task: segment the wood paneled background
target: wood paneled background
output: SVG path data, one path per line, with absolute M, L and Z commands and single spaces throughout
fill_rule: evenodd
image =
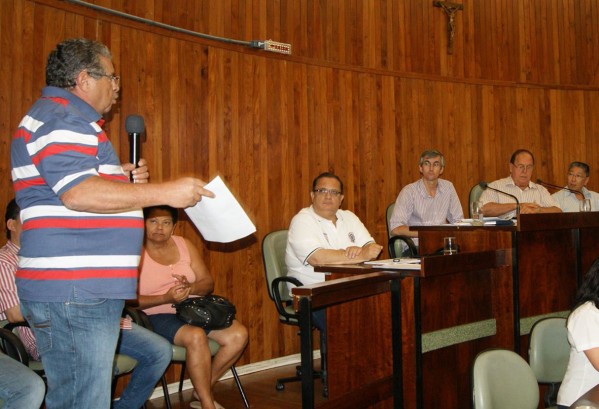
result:
M 221 174 L 257 226 L 255 235 L 227 246 L 204 242 L 194 227 L 184 220 L 177 230 L 200 246 L 216 281 L 216 292 L 228 296 L 238 306 L 238 317 L 250 330 L 250 343 L 239 364 L 251 363 L 299 352 L 296 330 L 281 326 L 266 291 L 260 248 L 262 238 L 270 231 L 287 227 L 292 215 L 309 204 L 310 181 L 325 169 L 336 172 L 346 183 L 345 207 L 357 213 L 380 244 L 385 242 L 385 209 L 404 185 L 418 178 L 417 160 L 422 149 L 437 148 L 446 154 L 445 178 L 453 181 L 465 207 L 470 187 L 482 180 L 491 181 L 507 175 L 511 151 L 523 147 L 534 151 L 537 162 L 533 177 L 564 184 L 567 164 L 574 159 L 591 163 L 591 188 L 599 189 L 599 0 L 463 0 L 464 10 L 457 13 L 453 55 L 447 54 L 447 17 L 428 0 L 151 0 L 94 0 L 89 3 L 192 31 L 244 41 L 270 39 L 292 44 L 294 54 L 287 56 L 201 38 L 117 16 L 67 1 L 35 0 L 0 0 L 0 207 L 12 197 L 8 149 L 13 131 L 44 85 L 45 58 L 56 43 L 67 37 L 84 36 L 102 41 L 112 49 L 116 69 L 123 79 L 120 101 L 108 117 L 107 130 L 122 160 L 127 159 L 129 147 L 123 119 L 134 112 L 144 116 L 148 135 L 141 153 L 149 161 L 153 182 L 192 174 L 207 180 Z

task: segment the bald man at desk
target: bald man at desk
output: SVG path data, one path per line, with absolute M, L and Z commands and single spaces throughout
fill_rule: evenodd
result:
M 484 191 L 480 197 L 483 207 L 484 216 L 495 216 L 507 219 L 516 217 L 518 205 L 522 214 L 543 213 L 557 213 L 562 212 L 557 201 L 550 194 L 544 186 L 530 182 L 534 168 L 534 155 L 526 149 L 518 149 L 512 154 L 509 166 L 510 176 L 490 183 L 489 188 Z M 514 198 L 518 199 L 518 204 Z

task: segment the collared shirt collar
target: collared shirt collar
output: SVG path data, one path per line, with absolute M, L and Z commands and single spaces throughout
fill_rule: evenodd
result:
M 591 196 L 590 192 L 584 185 L 581 190 L 582 193 L 585 198 L 590 198 Z M 564 186 L 563 190 L 566 196 L 572 195 L 573 196 L 576 194 L 568 189 L 567 185 L 565 186 Z
M 10 240 L 9 239 L 6 243 L 6 247 L 12 252 L 15 254 L 17 254 L 20 249 L 20 247 Z
M 536 189 L 537 187 L 537 185 L 531 181 L 529 181 L 527 188 L 528 189 Z M 510 176 L 509 175 L 510 182 L 505 185 L 511 185 L 518 188 L 520 187 L 516 185 L 512 177 Z
M 418 182 L 418 187 L 420 191 L 424 196 L 429 197 L 430 197 L 424 181 L 421 176 Z M 440 192 L 443 193 L 443 185 L 441 182 L 440 184 L 441 178 L 437 178 L 437 185 L 436 189 Z
M 42 89 L 42 98 L 61 98 L 66 100 L 76 109 L 80 112 L 82 116 L 91 122 L 96 122 L 101 126 L 100 121 L 104 121 L 102 117 L 92 106 L 74 94 L 62 88 L 51 86 L 47 86 Z
M 313 207 L 313 205 L 310 205 L 309 210 L 314 216 L 318 221 L 325 221 L 333 223 L 332 222 L 332 221 L 321 216 L 316 213 Z M 337 220 L 343 220 L 343 215 L 341 209 L 338 209 L 336 213 Z

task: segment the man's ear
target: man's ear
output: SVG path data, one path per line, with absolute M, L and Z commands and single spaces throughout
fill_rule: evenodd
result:
M 75 84 L 76 82 L 75 88 L 79 88 L 85 92 L 88 88 L 92 79 L 87 70 L 83 70 L 79 72 L 79 73 L 75 78 Z
M 13 219 L 9 219 L 6 223 L 6 227 L 7 227 L 9 231 L 13 232 L 16 231 L 16 221 Z

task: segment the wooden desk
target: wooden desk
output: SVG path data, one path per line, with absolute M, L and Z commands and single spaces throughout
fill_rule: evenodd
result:
M 419 226 L 410 228 L 418 232 L 421 255 L 431 253 L 443 246 L 443 238 L 449 235 L 457 237 L 461 251 L 479 251 L 491 249 L 512 249 L 512 269 L 514 285 L 514 336 L 515 350 L 526 358 L 528 347 L 528 334 L 533 323 L 539 319 L 549 315 L 566 315 L 570 308 L 577 289 L 585 272 L 599 255 L 599 212 L 587 213 L 523 214 L 518 217 L 517 226 L 507 227 L 435 226 Z
M 390 337 L 391 349 L 382 359 L 392 363 L 391 371 L 368 378 L 362 378 L 360 383 L 341 393 L 336 386 L 331 394 L 331 385 L 337 386 L 343 379 L 344 369 L 340 369 L 334 365 L 344 354 L 337 356 L 338 350 L 330 347 L 338 346 L 336 338 L 328 339 L 328 373 L 335 377 L 333 382 L 329 379 L 329 399 L 317 407 L 322 408 L 346 408 L 349 401 L 354 408 L 367 407 L 381 396 L 385 399 L 392 396 L 394 409 L 402 408 L 401 333 L 400 294 L 399 281 L 402 275 L 400 271 L 386 272 L 374 272 L 375 268 L 367 266 L 357 269 L 352 266 L 347 267 L 353 272 L 362 272 L 349 277 L 336 279 L 317 284 L 292 289 L 295 309 L 299 314 L 301 345 L 302 393 L 302 409 L 314 409 L 314 387 L 312 349 L 312 310 L 355 301 L 367 297 L 371 298 L 390 292 L 391 311 L 380 311 L 373 322 L 390 320 L 392 323 Z M 335 329 L 346 330 L 339 323 L 331 321 L 332 317 L 328 317 L 327 328 L 327 338 L 331 333 L 336 334 Z M 347 352 L 352 355 L 356 350 L 355 345 L 344 343 Z M 353 335 L 350 339 L 361 338 L 364 332 Z M 369 349 L 378 347 L 376 342 L 371 344 Z M 374 362 L 367 359 L 367 364 Z M 353 366 L 351 370 L 358 372 Z M 362 356 L 367 357 L 368 352 Z M 379 369 L 378 365 L 372 367 Z
M 351 302 L 338 303 L 340 295 L 330 292 L 324 299 L 319 296 L 328 285 L 336 285 L 340 279 L 382 269 L 370 266 L 320 266 L 315 269 L 320 272 L 331 272 L 333 281 L 311 286 L 294 289 L 293 294 L 300 300 L 310 300 L 313 308 L 324 305 L 330 305 L 327 311 L 329 390 L 329 400 L 318 408 L 346 407 L 351 401 L 351 407 L 402 408 L 462 408 L 470 406 L 470 365 L 477 353 L 492 346 L 513 348 L 512 276 L 508 263 L 511 255 L 509 251 L 463 252 L 457 255 L 424 257 L 420 271 L 406 270 L 384 273 L 399 280 L 398 296 L 402 308 L 392 307 L 398 300 L 384 293 L 352 298 Z M 393 392 L 398 380 L 397 367 L 400 366 L 402 406 L 398 406 L 397 397 Z M 358 294 L 363 290 L 357 286 L 350 291 Z M 402 326 L 399 334 L 392 330 L 398 325 Z M 396 354 L 398 343 L 398 336 L 401 354 Z

